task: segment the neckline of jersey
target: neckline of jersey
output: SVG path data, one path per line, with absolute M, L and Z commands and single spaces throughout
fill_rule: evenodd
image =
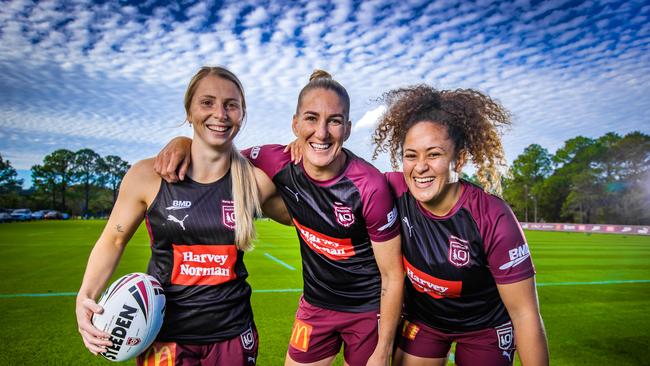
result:
M 346 158 L 344 165 L 339 174 L 329 179 L 323 181 L 315 179 L 310 176 L 305 169 L 304 164 L 304 160 L 301 160 L 300 167 L 302 171 L 309 181 L 319 186 L 325 187 L 330 186 L 334 184 L 340 180 L 347 172 L 350 166 L 353 159 L 352 155 L 347 149 L 343 148 L 342 151 L 345 154 Z
M 458 200 L 447 214 L 443 216 L 439 216 L 434 214 L 426 209 L 420 202 L 411 195 L 414 199 L 417 204 L 419 210 L 427 217 L 434 220 L 441 220 L 448 219 L 456 214 L 460 208 L 465 202 L 469 193 L 468 183 L 461 179 L 459 180 L 461 192 L 460 196 Z
M 228 170 L 223 176 L 216 180 L 211 182 L 205 183 L 199 182 L 195 180 L 192 179 L 189 174 L 186 174 L 185 179 L 188 183 L 196 184 L 196 185 L 200 186 L 204 186 L 206 187 L 214 185 L 222 182 L 225 178 L 229 177 L 230 173 L 231 173 L 231 169 L 229 168 Z

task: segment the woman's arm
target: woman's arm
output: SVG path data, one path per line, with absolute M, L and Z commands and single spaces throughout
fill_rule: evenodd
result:
M 400 317 L 402 305 L 404 280 L 404 275 L 402 263 L 401 244 L 401 236 L 399 236 L 384 242 L 377 242 L 371 241 L 375 258 L 381 275 L 380 325 L 379 330 L 379 338 L 375 350 L 368 361 L 367 365 L 389 365 L 397 325 Z
M 517 282 L 509 284 L 497 284 L 497 288 L 509 314 L 513 324 L 517 351 L 522 364 L 526 366 L 549 365 L 549 358 L 547 341 L 543 324 L 539 309 L 534 277 Z
M 282 224 L 292 226 L 292 219 L 281 197 L 277 192 L 275 185 L 265 172 L 255 166 L 254 170 L 259 193 L 260 195 L 260 204 L 265 215 L 273 220 Z
M 109 335 L 99 330 L 92 325 L 91 320 L 93 313 L 100 313 L 102 309 L 95 301 L 108 282 L 116 267 L 127 243 L 137 229 L 143 218 L 148 205 L 156 194 L 161 180 L 153 171 L 153 159 L 136 163 L 127 173 L 123 179 L 118 197 L 109 219 L 101 235 L 91 252 L 83 279 L 76 300 L 76 313 L 79 331 L 86 346 L 93 354 L 104 352 L 106 347 L 112 344 L 108 339 Z

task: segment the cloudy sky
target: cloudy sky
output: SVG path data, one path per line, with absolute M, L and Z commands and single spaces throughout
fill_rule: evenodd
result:
M 299 91 L 315 67 L 327 70 L 348 89 L 352 99 L 351 113 L 354 129 L 347 146 L 363 157 L 370 158 L 370 137 L 380 105 L 374 100 L 389 88 L 424 82 L 443 89 L 475 88 L 491 95 L 512 111 L 515 123 L 503 138 L 510 163 L 528 145 L 536 142 L 553 152 L 567 139 L 579 135 L 597 137 L 611 131 L 623 134 L 635 130 L 650 133 L 650 4 L 646 1 L 411 1 L 277 1 L 188 2 L 186 6 L 153 1 L 110 1 L 98 3 L 66 0 L 41 2 L 23 1 L 0 1 L 0 154 L 20 170 L 27 170 L 57 148 L 77 150 L 88 146 L 102 155 L 114 154 L 132 162 L 155 154 L 172 136 L 192 133 L 184 122 L 182 102 L 185 85 L 201 65 L 226 65 L 243 80 L 250 111 L 246 126 L 236 141 L 239 147 L 268 143 L 288 143 L 292 138 L 290 123 Z M 386 155 L 375 162 L 380 169 L 389 169 Z

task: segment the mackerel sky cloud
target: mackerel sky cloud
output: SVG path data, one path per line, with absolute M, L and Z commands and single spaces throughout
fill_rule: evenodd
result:
M 191 2 L 169 5 L 165 2 L 7 1 L 0 2 L 0 153 L 18 169 L 28 169 L 58 147 L 73 150 L 90 147 L 102 155 L 118 154 L 132 163 L 155 154 L 171 137 L 181 134 L 191 135 L 191 129 L 184 124 L 183 91 L 192 74 L 202 65 L 225 65 L 243 80 L 250 114 L 236 144 L 241 147 L 267 143 L 288 143 L 292 138 L 290 123 L 299 91 L 315 68 L 325 69 L 347 87 L 352 99 L 351 116 L 355 130 L 346 145 L 359 155 L 371 159 L 371 132 L 382 109 L 376 98 L 391 88 L 425 82 L 442 89 L 473 88 L 486 92 L 511 110 L 515 124 L 503 137 L 509 162 L 533 142 L 555 151 L 566 139 L 579 135 L 595 137 L 611 131 L 623 134 L 635 130 L 650 133 L 650 4 L 646 1 L 363 1 L 310 1 L 282 2 L 237 1 L 229 2 Z M 380 169 L 390 169 L 386 155 L 375 162 Z

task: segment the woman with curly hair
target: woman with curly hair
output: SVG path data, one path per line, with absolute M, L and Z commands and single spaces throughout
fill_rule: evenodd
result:
M 500 168 L 506 164 L 498 130 L 510 123 L 508 111 L 489 97 L 474 90 L 439 91 L 425 84 L 388 91 L 383 98 L 388 107 L 374 134 L 375 154 L 388 151 L 395 170 L 401 157 L 404 173 L 387 173 L 387 178 L 394 192 L 401 221 L 403 262 L 407 276 L 405 295 L 405 312 L 394 360 L 397 365 L 419 366 L 445 365 L 451 345 L 456 342 L 455 361 L 458 365 L 512 365 L 515 348 L 524 365 L 548 365 L 547 343 L 538 305 L 533 266 L 525 237 L 512 211 L 503 200 L 485 191 L 500 192 Z M 469 159 L 476 165 L 478 179 L 486 190 L 458 178 L 462 168 Z

